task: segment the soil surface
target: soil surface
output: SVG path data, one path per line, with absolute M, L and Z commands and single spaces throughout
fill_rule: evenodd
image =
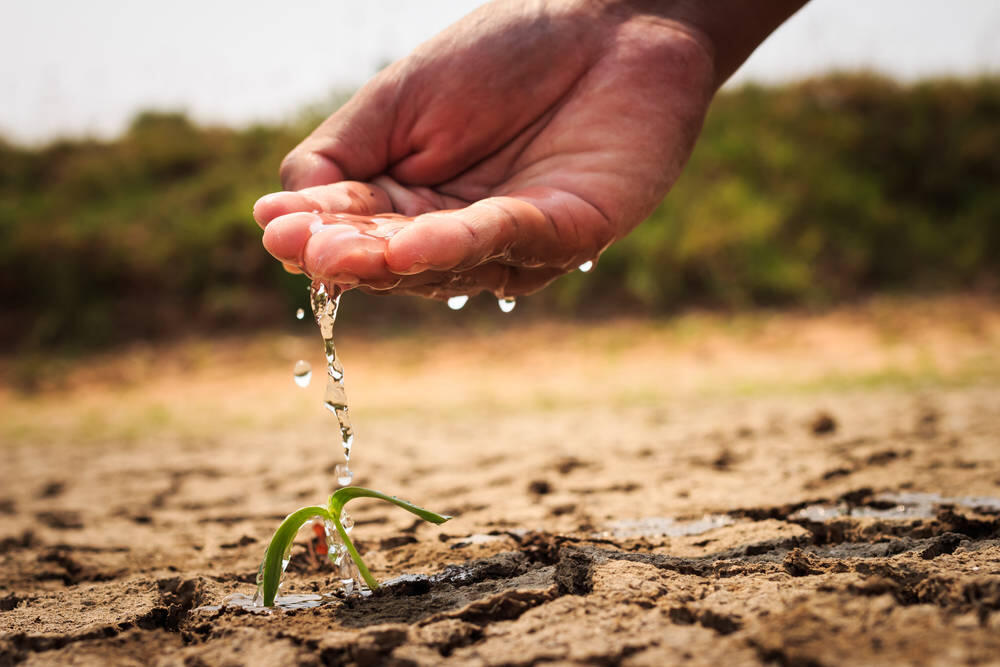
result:
M 284 515 L 303 505 L 322 504 L 335 486 L 334 420 L 321 409 L 321 383 L 302 390 L 292 384 L 291 364 L 301 356 L 320 366 L 320 338 L 303 323 L 302 335 L 129 348 L 97 359 L 29 366 L 17 358 L 3 361 L 2 469 L 0 476 L 0 664 L 203 665 L 281 664 L 432 665 L 894 665 L 1000 664 L 1000 306 L 972 298 L 873 303 L 820 315 L 685 316 L 663 323 L 621 322 L 591 326 L 525 324 L 498 313 L 495 331 L 476 328 L 339 342 L 356 424 L 355 482 L 456 517 L 439 528 L 376 500 L 352 501 L 356 542 L 377 578 L 390 582 L 368 597 L 344 596 L 330 566 L 307 556 L 307 534 L 300 535 L 282 592 L 301 604 L 265 613 L 222 602 L 234 594 L 249 595 L 266 543 Z

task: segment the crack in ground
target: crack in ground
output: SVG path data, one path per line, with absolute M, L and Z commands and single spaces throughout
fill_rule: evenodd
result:
M 155 581 L 158 592 L 158 602 L 150 609 L 132 619 L 102 626 L 74 634 L 34 634 L 26 632 L 0 634 L 0 665 L 15 664 L 26 660 L 31 653 L 40 653 L 55 650 L 80 642 L 98 639 L 109 639 L 135 627 L 144 630 L 162 629 L 171 632 L 178 632 L 189 611 L 202 601 L 204 587 L 201 578 L 189 579 L 174 577 Z
M 832 540 L 833 531 L 766 540 L 692 558 L 631 551 L 610 541 L 544 533 L 512 534 L 522 549 L 448 567 L 431 576 L 407 576 L 388 582 L 369 599 L 349 598 L 316 612 L 330 616 L 343 628 L 360 630 L 335 644 L 280 631 L 277 638 L 285 638 L 317 655 L 324 664 L 386 664 L 400 645 L 420 645 L 443 657 L 484 640 L 484 630 L 491 624 L 517 620 L 527 612 L 567 595 L 582 596 L 592 592 L 595 566 L 612 561 L 631 561 L 706 580 L 783 572 L 797 577 L 854 571 L 864 579 L 832 591 L 865 597 L 889 594 L 899 605 L 932 604 L 954 613 L 975 612 L 983 623 L 1000 605 L 1000 581 L 996 577 L 964 578 L 936 572 L 930 567 L 935 559 L 997 537 L 1000 518 L 981 519 L 943 507 L 932 520 L 905 521 L 903 536 L 887 538 L 881 526 L 874 533 L 842 531 Z M 204 643 L 230 630 L 201 618 L 192 623 L 191 609 L 204 597 L 204 580 L 175 577 L 156 581 L 159 597 L 153 607 L 133 619 L 68 636 L 20 634 L 0 637 L 0 664 L 16 664 L 32 653 L 54 650 L 79 641 L 107 639 L 132 628 L 180 632 L 186 644 Z M 742 618 L 710 609 L 694 609 L 682 604 L 666 609 L 669 620 L 678 625 L 698 625 L 725 637 L 744 630 Z M 763 660 L 790 665 L 811 665 L 810 659 L 797 658 L 747 638 Z M 790 506 L 739 511 L 743 514 L 804 525 L 788 517 L 802 507 Z M 617 654 L 592 657 L 591 664 L 618 664 L 641 647 L 626 647 Z M 910 552 L 927 564 L 870 562 L 871 560 Z M 57 549 L 46 556 L 63 564 L 69 577 L 80 576 Z M 23 600 L 12 595 L 4 599 L 4 606 L 16 607 Z M 237 610 L 223 609 L 214 618 L 239 615 Z M 864 501 L 865 495 L 854 491 L 854 499 Z M 882 543 L 871 542 L 872 535 L 881 535 Z M 846 516 L 839 523 L 857 522 Z

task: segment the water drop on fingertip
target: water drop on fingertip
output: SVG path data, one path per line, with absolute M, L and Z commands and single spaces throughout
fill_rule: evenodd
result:
M 465 306 L 469 299 L 468 295 L 452 296 L 447 300 L 447 304 L 450 309 L 455 310 L 461 310 Z
M 513 311 L 516 305 L 515 298 L 511 297 L 506 297 L 498 300 L 498 305 L 501 311 L 505 313 L 509 313 Z
M 306 387 L 310 384 L 312 372 L 311 366 L 306 360 L 298 360 L 293 367 L 293 379 L 296 385 L 300 387 Z
M 298 308 L 296 312 L 296 319 L 300 320 L 304 319 L 305 313 L 304 309 L 302 308 Z
M 592 260 L 588 260 L 582 264 L 578 267 L 580 271 L 585 273 L 591 271 L 594 266 L 594 262 Z

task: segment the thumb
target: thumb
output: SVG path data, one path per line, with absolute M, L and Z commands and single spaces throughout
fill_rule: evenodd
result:
M 280 168 L 280 177 L 284 190 L 295 190 L 347 180 L 367 180 L 387 169 L 389 158 L 388 138 L 391 134 L 395 120 L 394 95 L 391 84 L 381 84 L 381 77 L 377 77 L 359 91 L 346 103 L 322 123 L 304 140 L 285 157 Z

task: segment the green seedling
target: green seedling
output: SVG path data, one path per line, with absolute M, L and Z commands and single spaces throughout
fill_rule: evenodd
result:
M 451 518 L 421 508 L 401 499 L 374 490 L 358 487 L 344 487 L 331 495 L 327 507 L 315 506 L 301 508 L 286 517 L 276 531 L 265 553 L 260 588 L 264 606 L 273 606 L 277 591 L 292 544 L 300 528 L 308 521 L 317 517 L 333 523 L 340 538 L 365 582 L 372 591 L 380 586 L 365 564 L 341 522 L 341 516 L 346 503 L 355 498 L 366 497 L 379 499 L 396 505 L 429 522 L 440 525 Z

